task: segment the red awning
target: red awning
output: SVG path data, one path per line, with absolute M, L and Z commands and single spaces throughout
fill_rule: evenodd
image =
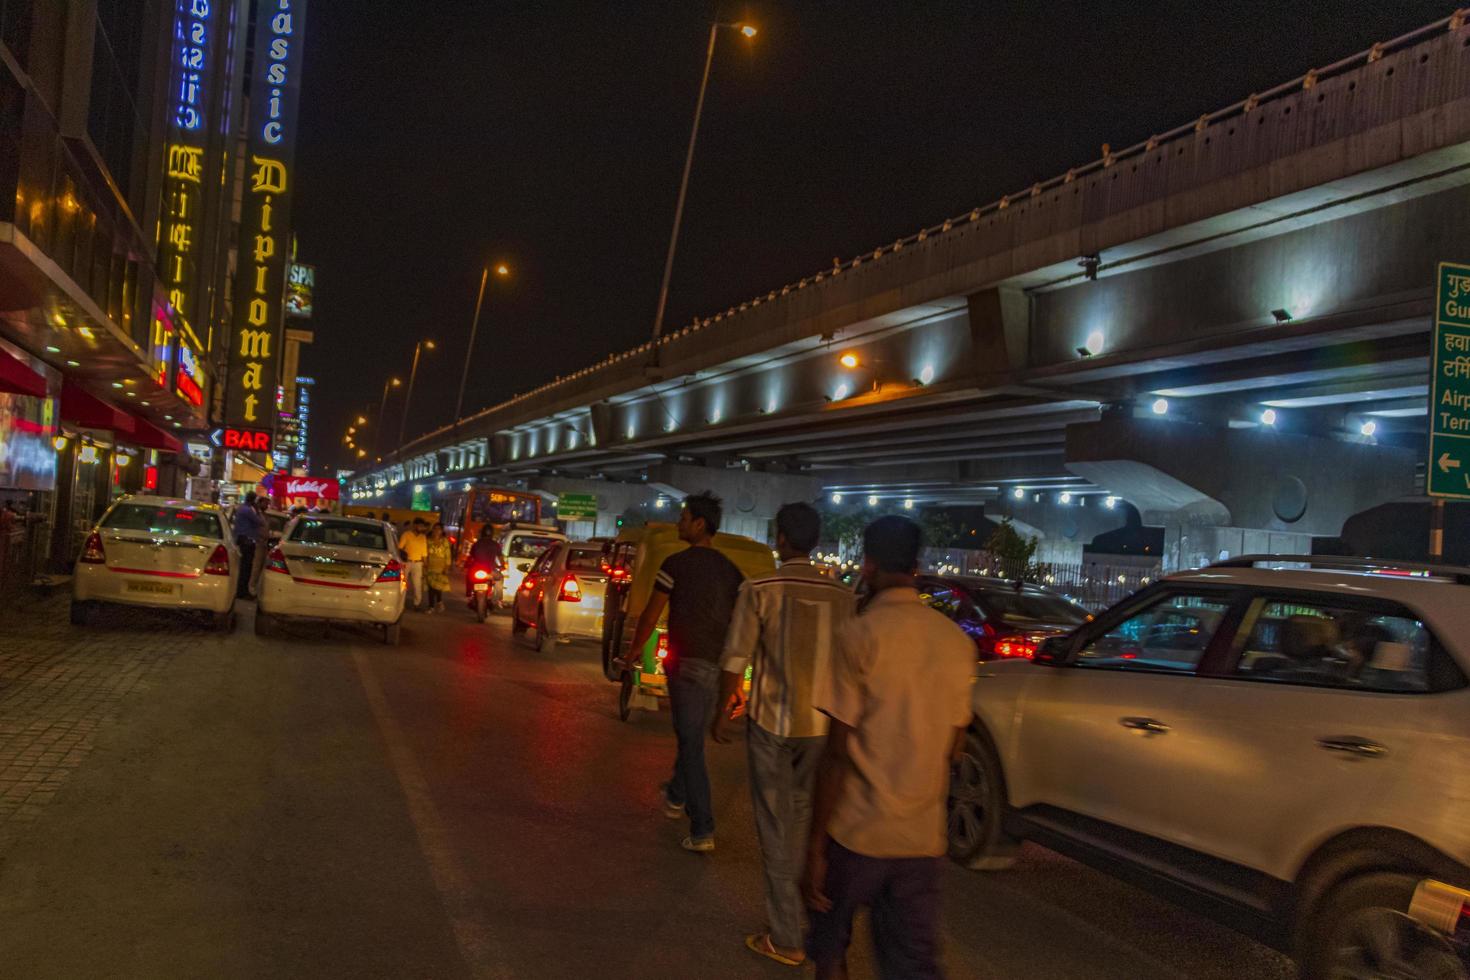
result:
M 180 441 L 146 420 L 136 416 L 131 416 L 130 420 L 132 428 L 130 433 L 131 441 L 143 448 L 159 450 L 172 453 L 181 453 L 184 447 Z
M 132 419 L 128 413 L 102 400 L 71 380 L 64 380 L 61 397 L 61 419 L 89 428 L 105 429 L 131 436 L 133 429 Z
M 26 395 L 34 397 L 45 397 L 47 393 L 46 378 L 35 371 L 27 364 L 5 350 L 0 349 L 0 392 Z

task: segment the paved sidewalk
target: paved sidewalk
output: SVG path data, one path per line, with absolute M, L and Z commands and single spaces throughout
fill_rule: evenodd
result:
M 147 688 L 150 677 L 198 640 L 203 628 L 182 618 L 139 610 L 109 610 L 98 616 L 96 626 L 81 628 L 69 624 L 67 597 L 61 596 L 15 606 L 0 616 L 0 852 L 20 837 L 64 787 L 70 774 L 87 759 L 99 731 L 113 720 L 128 696 Z

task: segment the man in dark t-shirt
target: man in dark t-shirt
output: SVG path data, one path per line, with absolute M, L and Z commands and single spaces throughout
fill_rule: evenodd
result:
M 639 619 L 634 636 L 634 658 L 643 650 L 667 605 L 669 653 L 665 663 L 673 724 L 677 739 L 677 754 L 672 779 L 662 787 L 665 815 L 675 819 L 688 812 L 691 834 L 682 841 L 684 849 L 702 853 L 714 850 L 711 790 L 705 761 L 704 740 L 717 705 L 720 658 L 743 575 L 730 559 L 712 547 L 722 514 L 721 500 L 712 494 L 702 493 L 685 498 L 678 526 L 680 538 L 691 546 L 667 558 L 658 572 L 652 594 Z

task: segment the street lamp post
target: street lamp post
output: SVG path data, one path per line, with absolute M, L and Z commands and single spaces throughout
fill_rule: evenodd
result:
M 462 416 L 462 406 L 483 304 L 490 268 L 488 264 L 482 268 L 482 278 L 479 288 L 468 346 L 466 353 L 456 404 L 454 422 L 457 426 Z M 502 263 L 495 266 L 496 276 L 505 277 L 510 273 L 508 267 Z
M 401 448 L 404 442 L 408 412 L 415 383 L 418 364 L 422 350 L 435 350 L 436 346 L 432 340 L 425 339 L 416 343 L 409 382 L 405 395 L 405 399 L 402 411 L 399 438 L 399 447 Z
M 386 402 L 390 388 L 400 386 L 402 382 L 396 377 L 389 377 L 385 382 L 376 421 L 374 436 L 374 451 L 375 455 L 381 451 L 381 433 L 383 426 L 384 413 L 386 406 Z
M 710 27 L 706 58 L 679 190 L 670 241 L 663 273 L 653 329 L 651 366 L 657 367 L 659 363 L 658 343 L 662 332 L 672 271 L 700 124 L 719 28 L 724 27 L 736 28 L 745 38 L 753 38 L 758 31 L 749 24 L 713 22 Z

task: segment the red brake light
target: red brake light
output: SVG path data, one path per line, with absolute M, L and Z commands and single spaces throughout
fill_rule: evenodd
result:
M 581 591 L 580 584 L 575 575 L 569 572 L 564 577 L 561 583 L 558 599 L 563 602 L 581 602 Z
M 657 641 L 656 654 L 657 659 L 662 660 L 667 659 L 669 652 L 669 646 L 667 634 L 660 634 Z
M 481 568 L 477 568 L 472 573 L 475 581 L 484 581 L 490 579 L 490 573 L 488 570 Z
M 105 553 L 99 532 L 93 531 L 86 540 L 84 550 L 78 561 L 91 564 L 105 564 Z
M 536 576 L 533 574 L 527 574 L 524 578 L 522 584 L 519 589 L 520 592 L 529 594 L 535 588 Z
M 397 582 L 402 580 L 402 565 L 397 558 L 391 558 L 381 571 L 376 580 L 378 583 L 387 582 Z
M 269 556 L 266 569 L 267 571 L 285 574 L 290 574 L 283 551 L 279 547 L 272 550 Z
M 993 648 L 995 655 L 1001 658 L 1013 658 L 1032 659 L 1036 653 L 1037 644 L 1021 637 L 1009 637 L 995 641 Z
M 216 546 L 204 568 L 204 575 L 228 576 L 230 572 L 229 556 L 226 548 L 222 544 Z

